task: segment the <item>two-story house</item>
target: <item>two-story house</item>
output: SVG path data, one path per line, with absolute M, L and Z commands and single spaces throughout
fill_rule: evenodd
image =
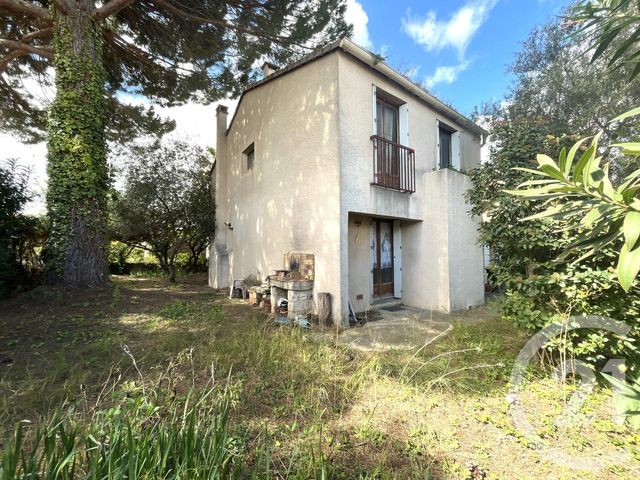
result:
M 224 105 L 217 108 L 217 157 L 212 179 L 216 202 L 217 231 L 210 253 L 210 285 L 215 288 L 228 287 L 233 280 L 254 277 L 261 281 L 283 265 L 283 255 L 293 251 L 314 255 L 313 293 L 330 292 L 333 318 L 344 321 L 348 316 L 350 302 L 354 311 L 363 311 L 380 300 L 393 296 L 409 306 L 445 311 L 470 308 L 484 302 L 483 250 L 477 241 L 477 221 L 469 215 L 464 193 L 471 183 L 463 172 L 480 164 L 480 149 L 487 132 L 349 40 L 342 39 L 283 69 L 265 63 L 265 78 L 244 90 L 231 120 Z

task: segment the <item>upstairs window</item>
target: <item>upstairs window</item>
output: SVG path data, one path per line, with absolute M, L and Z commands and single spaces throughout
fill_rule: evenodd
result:
M 379 89 L 374 84 L 373 89 L 373 134 L 370 138 L 373 143 L 373 179 L 372 184 L 409 193 L 415 192 L 415 151 L 408 147 L 408 108 L 407 103 L 396 97 Z
M 254 166 L 255 158 L 255 154 L 254 143 L 252 143 L 244 150 L 243 154 L 247 171 L 252 170 Z
M 439 122 L 438 128 L 439 146 L 439 160 L 440 168 L 449 168 L 453 166 L 453 137 L 455 133 L 454 129 Z
M 385 139 L 398 144 L 399 118 L 399 114 L 398 107 L 379 97 L 376 100 L 377 135 Z
M 373 85 L 373 129 L 372 134 L 392 143 L 409 146 L 408 118 L 408 105 L 406 101 Z
M 440 168 L 449 168 L 451 164 L 451 133 L 440 126 L 439 132 L 440 144 Z

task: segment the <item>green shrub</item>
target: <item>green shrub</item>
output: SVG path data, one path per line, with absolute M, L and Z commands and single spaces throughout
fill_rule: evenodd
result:
M 181 269 L 185 271 L 193 273 L 198 272 L 207 272 L 208 266 L 206 255 L 203 253 L 199 255 L 195 259 L 192 252 L 179 252 L 176 257 L 176 265 Z
M 42 270 L 42 265 L 39 256 L 46 234 L 46 227 L 42 219 L 25 215 L 20 212 L 31 198 L 31 194 L 28 189 L 29 170 L 17 166 L 15 161 L 11 160 L 0 164 L 0 297 L 6 297 L 18 291 L 30 288 L 39 281 Z
M 633 326 L 637 325 L 636 319 L 640 317 L 640 288 L 636 287 L 629 292 L 625 293 L 618 282 L 612 269 L 593 268 L 584 264 L 584 266 L 568 266 L 554 270 L 543 270 L 539 273 L 530 277 L 516 276 L 508 278 L 502 277 L 501 282 L 507 288 L 501 304 L 503 316 L 518 325 L 533 331 L 546 326 L 560 314 L 571 315 L 600 315 L 623 321 Z
M 625 322 L 632 327 L 629 338 L 624 338 L 605 332 L 582 329 L 573 331 L 561 342 L 551 342 L 547 347 L 552 355 L 560 351 L 571 357 L 580 359 L 596 366 L 603 366 L 609 358 L 625 358 L 633 371 L 637 370 L 640 365 L 637 341 L 640 336 L 640 325 L 636 322 L 640 315 L 640 288 L 636 287 L 626 294 L 616 279 L 615 272 L 611 269 L 600 269 L 583 266 L 568 266 L 528 278 L 516 277 L 506 281 L 507 287 L 505 293 L 500 302 L 500 310 L 503 318 L 530 331 L 535 331 L 555 322 L 561 322 L 570 316 L 591 315 L 599 315 Z
M 126 244 L 122 242 L 114 240 L 109 243 L 108 258 L 111 274 L 118 274 L 122 275 L 131 273 L 131 264 L 145 264 L 145 251 L 140 248 Z
M 549 205 L 511 194 L 504 190 L 514 189 L 523 182 L 537 177 L 530 171 L 537 153 L 558 157 L 562 149 L 574 143 L 574 137 L 555 132 L 553 124 L 546 120 L 533 118 L 506 118 L 493 122 L 491 160 L 470 173 L 472 188 L 466 193 L 474 215 L 485 217 L 479 229 L 480 241 L 491 249 L 492 261 L 487 279 L 504 293 L 500 301 L 502 317 L 532 332 L 573 315 L 600 315 L 625 322 L 634 328 L 631 334 L 637 338 L 640 315 L 640 287 L 625 292 L 617 280 L 612 266 L 621 243 L 609 245 L 596 251 L 594 255 L 577 265 L 556 260 L 567 247 L 579 239 L 578 232 L 563 229 L 557 218 L 540 218 L 535 216 L 545 211 Z M 635 348 L 629 347 L 626 352 L 621 352 L 620 340 L 594 332 L 577 331 L 572 333 L 563 353 L 578 356 L 583 360 L 598 363 L 604 355 L 609 354 L 631 359 L 637 355 Z M 596 352 L 604 344 L 602 352 Z M 532 217 L 528 222 L 521 219 Z

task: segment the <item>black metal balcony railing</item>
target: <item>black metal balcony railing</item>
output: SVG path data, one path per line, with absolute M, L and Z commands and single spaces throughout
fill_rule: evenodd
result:
M 415 151 L 412 149 L 386 139 L 378 135 L 373 135 L 369 138 L 373 141 L 373 159 L 374 175 L 372 184 L 409 193 L 415 192 Z

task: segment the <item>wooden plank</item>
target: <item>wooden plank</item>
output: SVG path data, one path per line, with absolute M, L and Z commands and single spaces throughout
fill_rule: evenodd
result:
M 330 293 L 326 292 L 319 292 L 317 304 L 319 324 L 322 327 L 327 327 L 331 325 L 331 300 Z

